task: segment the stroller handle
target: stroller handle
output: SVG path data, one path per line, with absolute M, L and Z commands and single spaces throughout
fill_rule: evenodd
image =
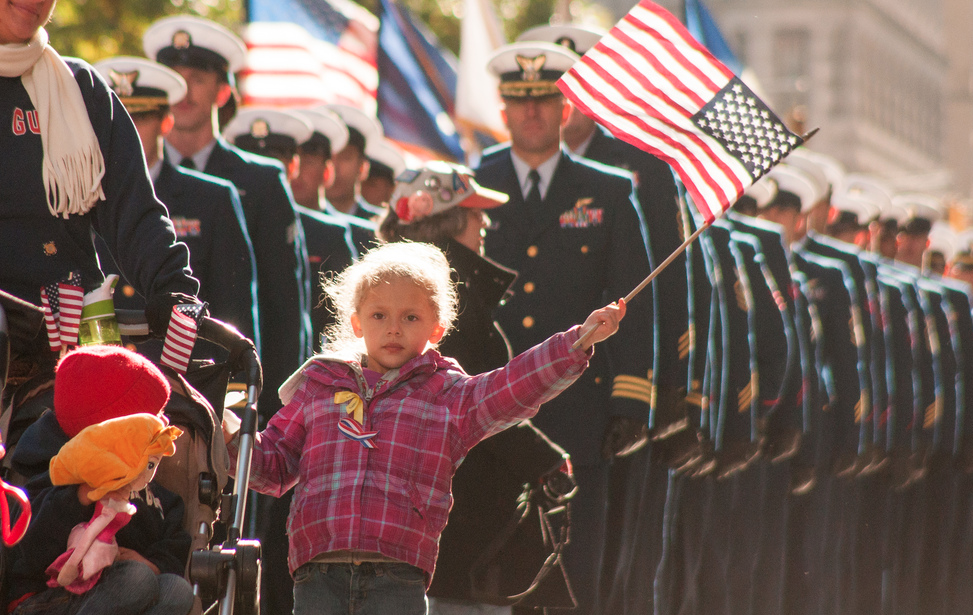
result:
M 247 373 L 248 383 L 257 385 L 258 396 L 262 385 L 262 370 L 258 354 L 252 341 L 230 324 L 211 317 L 204 317 L 200 322 L 197 332 L 198 338 L 214 343 L 230 352 L 230 365 L 233 370 Z M 116 317 L 121 335 L 140 337 L 147 337 L 153 334 L 164 335 L 164 333 L 151 331 L 144 310 L 116 309 Z

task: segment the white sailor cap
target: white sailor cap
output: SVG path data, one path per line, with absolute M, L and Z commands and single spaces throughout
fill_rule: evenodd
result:
M 143 47 L 147 56 L 167 66 L 185 66 L 223 73 L 227 73 L 229 77 L 243 68 L 247 50 L 243 41 L 229 29 L 212 21 L 192 16 L 179 15 L 161 19 L 150 25 L 143 35 Z
M 543 25 L 528 29 L 517 38 L 518 42 L 534 41 L 551 43 L 566 47 L 580 56 L 585 54 L 589 50 L 603 37 L 608 33 L 604 30 L 570 24 L 558 24 L 556 25 Z
M 791 151 L 784 159 L 784 162 L 802 170 L 812 182 L 817 196 L 815 204 L 828 198 L 834 184 L 829 178 L 818 155 L 804 147 L 799 147 Z
M 347 145 L 349 138 L 349 129 L 337 114 L 322 106 L 323 107 L 291 109 L 293 113 L 301 117 L 311 125 L 313 131 L 310 138 L 298 144 L 302 152 L 315 152 L 322 153 L 326 158 L 330 158 L 334 153 L 342 150 Z
M 478 209 L 491 209 L 507 202 L 508 196 L 504 193 L 482 187 L 473 178 L 473 171 L 462 165 L 437 160 L 428 162 L 420 169 L 408 169 L 396 178 L 396 187 L 390 201 L 401 224 L 410 224 L 426 217 L 442 213 L 456 206 Z
M 520 42 L 505 45 L 497 49 L 488 60 L 488 69 L 500 79 L 499 89 L 502 97 L 513 98 L 525 98 L 542 97 L 561 94 L 556 84 L 565 71 L 571 68 L 580 57 L 566 47 L 545 42 Z
M 952 261 L 960 245 L 959 243 L 960 239 L 958 235 L 951 225 L 943 220 L 939 220 L 932 224 L 929 234 L 929 245 L 927 250 L 941 252 L 947 261 Z
M 751 185 L 744 191 L 744 195 L 751 198 L 755 201 L 757 209 L 762 209 L 771 203 L 776 196 L 778 191 L 778 186 L 776 181 L 771 177 L 764 175 Z
M 380 123 L 376 118 L 353 106 L 338 104 L 330 104 L 325 107 L 336 114 L 348 128 L 349 134 L 348 144 L 355 146 L 364 152 L 372 141 L 377 140 L 384 136 L 384 132 Z
M 366 158 L 370 159 L 372 171 L 380 173 L 388 169 L 387 174 L 392 178 L 396 178 L 406 170 L 406 163 L 405 158 L 399 148 L 392 143 L 387 139 L 384 138 L 368 144 L 365 151 Z
M 776 165 L 765 175 L 775 182 L 777 187 L 777 193 L 767 206 L 785 206 L 798 204 L 802 213 L 809 212 L 820 199 L 820 191 L 808 174 L 798 167 L 784 162 Z M 797 197 L 797 203 L 793 202 L 793 197 Z
M 173 70 L 158 63 L 144 58 L 125 56 L 119 56 L 106 59 L 94 64 L 94 68 L 103 76 L 130 114 L 154 111 L 176 104 L 186 96 L 187 85 L 184 79 Z
M 285 109 L 257 107 L 243 107 L 224 129 L 223 134 L 225 138 L 241 149 L 254 153 L 282 159 L 290 159 L 296 154 L 298 144 L 306 142 L 312 135 L 313 129 L 305 119 Z
M 876 177 L 864 174 L 853 173 L 846 175 L 838 186 L 834 188 L 831 201 L 832 207 L 839 211 L 845 211 L 856 214 L 861 224 L 866 224 L 875 219 L 889 215 L 892 205 L 891 197 L 892 191 L 886 183 Z
M 927 194 L 917 193 L 906 193 L 895 195 L 892 199 L 892 206 L 889 214 L 898 221 L 899 231 L 911 234 L 919 234 L 930 233 L 933 223 L 943 218 L 942 204 L 940 199 Z

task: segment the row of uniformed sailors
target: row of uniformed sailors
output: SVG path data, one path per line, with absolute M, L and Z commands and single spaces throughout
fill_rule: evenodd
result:
M 893 196 L 876 178 L 843 173 L 836 161 L 801 147 L 777 166 L 691 246 L 686 262 L 690 293 L 679 363 L 687 375 L 687 413 L 667 413 L 674 425 L 685 419 L 691 427 L 655 444 L 672 467 L 662 531 L 663 553 L 655 582 L 658 613 L 950 613 L 971 611 L 968 593 L 973 567 L 959 547 L 973 538 L 970 499 L 973 489 L 973 321 L 967 276 L 969 253 L 951 252 L 948 231 L 931 243 L 928 236 L 943 212 L 918 195 Z M 929 267 L 931 253 L 943 251 L 946 264 L 938 273 Z M 687 236 L 698 223 L 684 207 Z M 729 590 L 721 593 L 706 589 L 711 582 Z

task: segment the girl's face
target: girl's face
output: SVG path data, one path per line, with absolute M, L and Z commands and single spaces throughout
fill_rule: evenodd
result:
M 435 344 L 442 338 L 444 330 L 438 319 L 427 291 L 407 279 L 397 279 L 375 286 L 366 293 L 357 310 L 350 318 L 356 336 L 364 339 L 368 362 L 368 368 L 383 374 L 389 370 L 399 368 L 411 359 L 425 352 L 429 344 Z

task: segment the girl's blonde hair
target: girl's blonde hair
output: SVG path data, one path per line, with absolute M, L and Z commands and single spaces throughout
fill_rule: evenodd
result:
M 351 324 L 351 317 L 360 307 L 368 292 L 380 284 L 402 279 L 411 281 L 426 292 L 440 325 L 444 328 L 444 335 L 449 332 L 457 313 L 458 299 L 449 264 L 442 250 L 430 244 L 404 241 L 381 245 L 368 251 L 356 262 L 332 279 L 324 282 L 324 290 L 330 301 L 335 317 L 335 323 L 328 327 L 326 347 L 330 350 L 336 351 L 362 348 L 362 341 L 355 336 Z

